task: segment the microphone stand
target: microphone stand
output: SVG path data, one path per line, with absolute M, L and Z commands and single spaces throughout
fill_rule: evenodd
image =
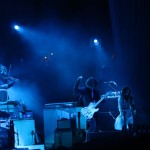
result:
M 118 91 L 110 84 L 107 85 L 110 86 L 114 91 Z

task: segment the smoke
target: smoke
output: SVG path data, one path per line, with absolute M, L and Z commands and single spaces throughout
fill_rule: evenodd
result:
M 17 83 L 17 84 L 9 89 L 8 88 L 8 92 L 9 100 L 12 100 L 19 101 L 25 105 L 27 109 L 33 111 L 34 114 L 37 115 L 41 115 L 41 111 L 39 110 L 41 110 L 43 105 L 42 106 L 42 101 L 43 101 L 40 94 L 38 87 L 36 84 L 37 83 L 32 83 L 29 81 L 24 81 Z

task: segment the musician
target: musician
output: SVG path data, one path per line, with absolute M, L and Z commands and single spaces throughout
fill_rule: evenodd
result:
M 119 114 L 116 119 L 115 122 L 114 127 L 116 130 L 125 131 L 125 133 L 130 133 L 128 134 L 132 135 L 134 122 L 134 116 L 136 113 L 135 105 L 133 99 L 132 95 L 131 94 L 131 90 L 128 86 L 124 86 L 122 89 L 118 98 L 118 106 Z
M 5 96 L 1 93 L 6 93 L 7 96 L 8 96 L 7 93 L 7 89 L 8 89 L 15 85 L 16 82 L 19 81 L 19 80 L 9 76 L 8 73 L 7 69 L 4 65 L 0 64 L 0 92 L 1 90 L 0 98 L 1 96 L 0 101 L 4 101 L 9 100 L 7 99 L 9 98 Z
M 101 97 L 99 92 L 97 88 L 98 84 L 98 83 L 94 77 L 91 77 L 86 80 L 85 86 L 81 87 L 79 87 L 80 82 L 82 78 L 82 76 L 81 76 L 79 77 L 78 77 L 74 87 L 74 92 L 79 94 L 80 96 L 79 102 L 78 102 L 81 107 L 86 107 L 92 102 L 97 102 L 100 98 Z M 99 125 L 98 127 L 99 123 L 98 112 L 95 112 L 92 118 L 88 120 L 87 121 L 88 124 L 86 125 L 90 125 L 86 128 L 88 128 L 88 132 L 94 132 L 99 130 Z

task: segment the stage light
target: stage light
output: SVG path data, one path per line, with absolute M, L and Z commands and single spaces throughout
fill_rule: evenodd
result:
M 12 26 L 13 30 L 17 30 L 16 31 L 21 33 L 22 31 L 23 33 L 23 27 L 16 24 L 13 24 Z
M 16 30 L 20 30 L 20 27 L 18 25 L 14 25 L 14 29 Z
M 93 37 L 95 38 L 91 38 L 90 41 L 90 43 L 91 47 L 95 47 L 99 46 L 101 42 L 99 38 Z
M 99 45 L 99 43 L 98 39 L 94 39 L 93 42 L 94 45 Z

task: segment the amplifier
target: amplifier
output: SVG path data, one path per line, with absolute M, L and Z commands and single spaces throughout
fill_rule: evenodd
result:
M 68 102 L 67 105 L 63 103 L 54 103 L 50 104 L 48 105 L 50 106 L 45 106 L 47 107 L 43 109 L 44 127 L 44 139 L 45 147 L 50 147 L 54 145 L 54 139 L 55 129 L 58 128 L 63 129 L 67 127 L 69 130 L 70 126 L 70 120 L 62 120 L 65 119 L 71 119 L 71 123 L 72 121 L 74 122 L 71 126 L 73 125 L 72 129 L 73 128 L 81 129 L 85 130 L 86 128 L 86 120 L 82 115 L 78 117 L 78 113 L 81 111 L 82 107 L 69 106 L 71 105 Z M 66 123 L 66 124 L 64 123 L 65 121 Z M 51 128 L 50 126 L 51 124 Z
M 76 120 L 74 119 L 59 119 L 61 120 L 57 120 L 57 128 L 60 129 L 65 129 L 74 128 L 75 130 L 76 126 Z
M 71 127 L 71 120 L 69 119 L 60 119 L 62 120 L 57 120 L 57 128 L 62 129 L 72 128 Z
M 70 129 L 57 129 L 56 127 L 54 137 L 54 144 L 55 148 L 56 148 L 60 146 L 64 146 L 70 148 L 72 147 L 72 142 L 73 144 L 72 139 L 72 130 Z

